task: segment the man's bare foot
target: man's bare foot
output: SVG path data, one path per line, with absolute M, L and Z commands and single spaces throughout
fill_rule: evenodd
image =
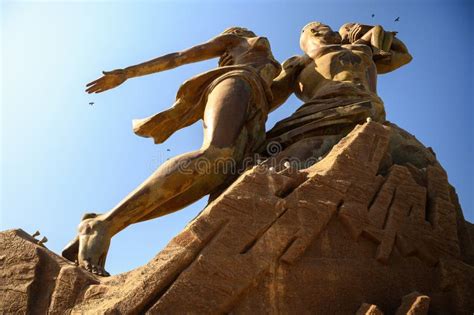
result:
M 108 222 L 102 220 L 99 215 L 94 217 L 83 220 L 79 226 L 79 231 L 78 238 L 79 242 L 77 260 L 79 266 L 94 274 L 101 276 L 107 276 L 111 275 L 104 269 L 107 254 L 110 243 L 111 235 L 109 235 Z
M 88 271 L 99 276 L 102 276 L 107 277 L 111 275 L 102 267 L 103 266 L 93 264 L 88 261 L 89 260 L 84 260 L 82 264 L 79 265 L 79 266 Z

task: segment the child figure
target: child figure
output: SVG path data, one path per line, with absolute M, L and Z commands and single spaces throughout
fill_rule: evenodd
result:
M 392 49 L 392 45 L 397 43 L 398 39 L 395 38 L 396 32 L 385 31 L 380 25 L 373 26 L 354 23 L 345 23 L 339 30 L 342 40 L 342 44 L 370 44 L 372 48 L 375 57 L 391 56 L 390 50 Z

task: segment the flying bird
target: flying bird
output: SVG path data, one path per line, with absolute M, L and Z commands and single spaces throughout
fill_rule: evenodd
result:
M 375 14 L 372 14 L 371 17 L 374 18 L 375 16 Z
M 165 149 L 169 152 L 172 150 L 169 149 Z
M 94 105 L 94 102 L 89 102 L 90 107 L 91 106 Z
M 398 22 L 400 18 L 401 17 L 397 17 L 394 21 L 394 22 Z

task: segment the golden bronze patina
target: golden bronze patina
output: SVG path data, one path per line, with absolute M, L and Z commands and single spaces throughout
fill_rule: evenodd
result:
M 280 72 L 281 66 L 273 57 L 268 39 L 264 37 L 259 37 L 245 28 L 233 27 L 207 42 L 182 51 L 165 55 L 144 63 L 125 68 L 107 72 L 103 72 L 103 76 L 87 85 L 87 93 L 100 93 L 118 86 L 128 79 L 172 69 L 182 65 L 219 57 L 219 67 L 189 79 L 180 87 L 175 104 L 170 109 L 145 119 L 134 121 L 134 131 L 141 136 L 154 138 L 156 144 L 165 141 L 172 133 L 201 119 L 204 127 L 204 142 L 199 150 L 181 155 L 169 160 L 158 168 L 153 174 L 115 207 L 104 214 L 86 214 L 78 227 L 78 236 L 63 250 L 63 256 L 78 263 L 82 267 L 97 275 L 108 275 L 104 268 L 110 241 L 113 236 L 131 224 L 159 217 L 178 210 L 210 193 L 222 184 L 232 175 L 221 171 L 218 163 L 227 159 L 239 163 L 246 155 L 255 151 L 265 141 L 265 124 L 272 96 L 270 86 L 273 80 Z M 207 170 L 202 170 L 199 165 L 203 161 L 207 166 Z
M 272 111 L 283 103 L 293 93 L 305 103 L 290 116 L 277 123 L 267 134 L 267 142 L 279 142 L 285 149 L 301 139 L 308 138 L 307 142 L 313 146 L 314 156 L 322 156 L 357 124 L 369 118 L 379 122 L 385 121 L 385 111 L 382 100 L 378 97 L 376 89 L 377 74 L 390 72 L 410 62 L 412 58 L 404 44 L 395 37 L 396 32 L 385 32 L 381 26 L 371 26 L 354 23 L 347 23 L 341 27 L 340 33 L 332 30 L 329 26 L 319 22 L 311 22 L 303 28 L 300 38 L 300 46 L 305 55 L 291 57 L 282 64 L 283 69 L 272 85 L 273 98 Z M 293 158 L 298 158 L 298 148 L 289 148 Z
M 207 42 L 180 52 L 171 53 L 141 64 L 108 72 L 103 72 L 104 76 L 88 84 L 87 93 L 99 93 L 115 87 L 131 78 L 168 70 L 186 64 L 219 57 L 219 67 L 189 79 L 179 88 L 174 105 L 169 109 L 147 118 L 134 121 L 133 129 L 137 135 L 154 138 L 155 143 L 162 143 L 176 131 L 202 119 L 204 127 L 204 141 L 201 149 L 175 157 L 162 165 L 143 183 L 111 210 L 103 214 L 86 214 L 79 226 L 78 235 L 64 250 L 62 255 L 95 274 L 108 275 L 104 268 L 110 241 L 113 236 L 131 224 L 159 217 L 181 209 L 208 194 L 215 192 L 236 175 L 225 172 L 219 165 L 224 159 L 240 163 L 248 156 L 260 150 L 265 143 L 275 141 L 295 158 L 299 158 L 299 152 L 308 151 L 300 139 L 307 139 L 314 156 L 321 157 L 357 124 L 368 119 L 385 122 L 385 111 L 382 100 L 376 95 L 376 74 L 390 72 L 409 62 L 411 57 L 403 43 L 395 37 L 396 32 L 387 32 L 380 26 L 371 26 L 347 22 L 337 33 L 321 22 L 311 22 L 303 28 L 299 43 L 305 55 L 290 58 L 281 65 L 273 58 L 268 40 L 244 28 L 233 27 Z M 305 103 L 294 114 L 276 124 L 274 128 L 265 135 L 265 123 L 268 113 L 284 103 L 293 92 Z M 198 165 L 204 160 L 208 169 L 203 171 Z

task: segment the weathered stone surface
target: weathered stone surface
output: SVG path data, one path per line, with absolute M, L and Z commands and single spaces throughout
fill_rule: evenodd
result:
M 383 312 L 375 305 L 371 304 L 363 303 L 356 313 L 356 315 L 383 315 Z
M 393 125 L 371 122 L 356 127 L 351 133 L 336 144 L 324 158 L 306 169 L 273 171 L 263 164 L 247 171 L 209 205 L 149 263 L 130 272 L 108 278 L 94 277 L 35 243 L 33 239 L 21 230 L 1 232 L 0 312 L 7 313 L 100 313 L 115 314 L 246 313 L 359 314 L 407 314 L 446 313 L 471 314 L 474 310 L 474 267 L 472 263 L 473 227 L 464 220 L 455 192 L 448 183 L 446 174 L 430 150 L 425 148 L 412 136 Z M 408 143 L 416 154 L 410 156 L 398 152 Z
M 36 240 L 28 234 L 21 230 L 11 230 L 0 233 L 0 314 L 46 314 L 48 311 L 53 314 L 62 314 L 69 308 L 73 307 L 82 290 L 91 284 L 100 282 L 83 270 L 75 266 L 42 246 L 38 245 Z
M 361 307 L 357 310 L 356 315 L 383 315 L 383 313 L 376 305 L 364 303 Z
M 428 314 L 430 298 L 415 291 L 403 297 L 400 306 L 397 310 L 395 314 L 398 315 L 424 315 Z M 371 304 L 363 303 L 356 313 L 356 315 L 383 315 L 383 312 L 379 309 L 377 305 Z
M 428 314 L 430 299 L 428 296 L 420 294 L 419 292 L 414 292 L 403 297 L 401 306 L 397 310 L 396 315 L 424 315 Z

